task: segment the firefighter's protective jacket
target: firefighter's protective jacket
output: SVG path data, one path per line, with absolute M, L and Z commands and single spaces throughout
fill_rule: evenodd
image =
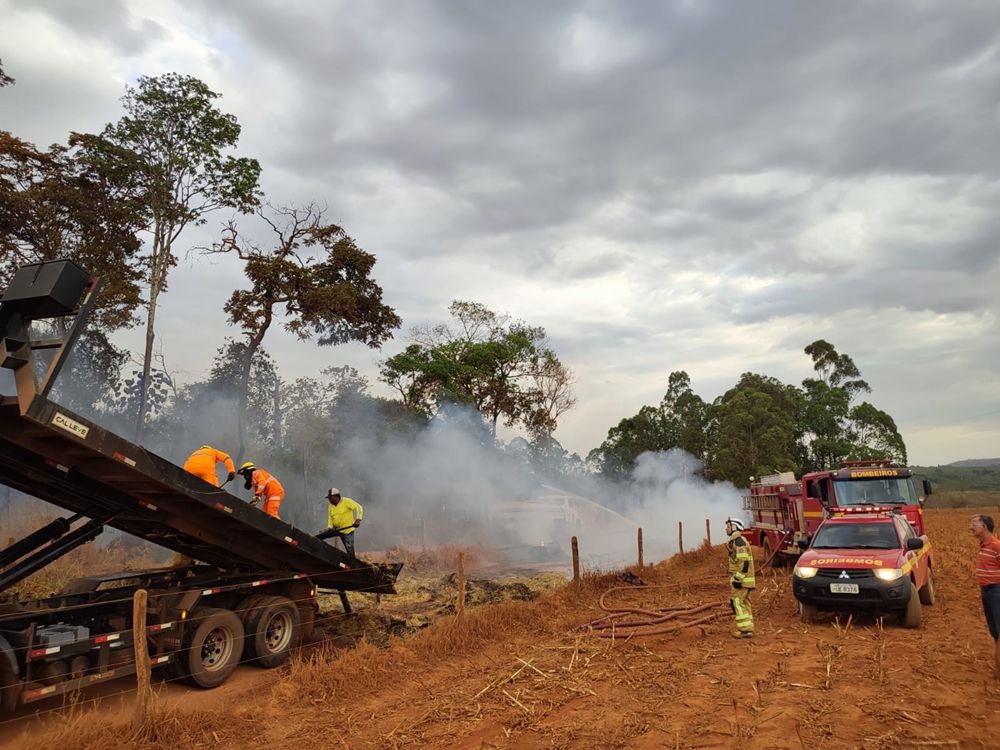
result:
M 203 446 L 191 454 L 183 466 L 184 470 L 212 484 L 217 486 L 216 467 L 217 463 L 224 463 L 228 473 L 232 474 L 236 471 L 233 461 L 229 455 L 224 452 L 208 446 Z
M 345 527 L 351 527 L 355 520 L 361 520 L 363 516 L 363 509 L 361 505 L 352 499 L 347 497 L 342 497 L 340 501 L 337 505 L 330 503 L 328 509 L 328 529 L 344 529 L 341 533 L 354 533 L 354 527 L 345 529 Z
M 729 570 L 731 577 L 731 583 L 740 583 L 743 588 L 750 589 L 755 588 L 754 567 L 754 562 L 750 545 L 742 535 L 741 531 L 734 531 L 727 542 L 727 549 L 729 557 Z
M 252 476 L 252 489 L 256 498 L 266 500 L 273 497 L 284 498 L 284 491 L 283 487 L 277 479 L 269 473 L 261 469 L 255 469 Z

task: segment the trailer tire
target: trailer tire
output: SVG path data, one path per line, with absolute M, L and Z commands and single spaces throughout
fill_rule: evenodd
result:
M 287 660 L 293 647 L 297 645 L 300 637 L 301 625 L 299 610 L 290 599 L 280 596 L 272 596 L 261 601 L 247 619 L 247 657 L 254 660 L 256 665 L 266 668 L 275 668 Z
M 818 614 L 818 609 L 816 605 L 799 602 L 799 609 L 800 621 L 804 623 L 814 623 Z
M 6 712 L 11 712 L 16 709 L 21 689 L 20 681 L 14 671 L 4 654 L 0 654 L 0 708 Z
M 230 610 L 211 608 L 198 608 L 193 611 L 189 624 L 190 628 L 185 634 L 182 648 L 177 657 L 179 664 L 184 670 L 190 683 L 201 688 L 213 688 L 225 682 L 239 664 L 244 645 L 244 627 L 239 617 Z
M 911 583 L 910 596 L 905 609 L 901 615 L 901 623 L 904 628 L 913 629 L 921 627 L 922 613 L 920 597 L 917 587 Z
M 933 571 L 929 567 L 928 572 L 928 576 L 924 586 L 919 589 L 919 597 L 921 605 L 932 606 L 935 602 L 935 589 L 933 577 Z
M 4 637 L 0 635 L 0 709 L 10 712 L 16 709 L 21 691 L 21 686 L 14 652 L 9 643 Z

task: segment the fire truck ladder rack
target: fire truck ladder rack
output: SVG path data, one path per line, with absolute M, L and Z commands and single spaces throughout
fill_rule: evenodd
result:
M 746 495 L 742 497 L 742 507 L 746 510 L 759 510 L 780 511 L 781 509 L 779 494 L 774 493 L 767 494 L 758 494 Z
M 18 395 L 0 397 L 0 483 L 70 511 L 75 515 L 53 522 L 0 551 L 0 592 L 98 534 L 106 525 L 228 571 L 286 571 L 306 574 L 318 585 L 341 591 L 362 590 L 391 594 L 401 565 L 373 565 L 359 560 L 197 478 L 163 458 L 62 407 L 47 397 L 66 355 L 80 333 L 100 285 L 68 260 L 20 267 L 0 301 L 0 367 L 13 370 Z M 73 316 L 63 338 L 33 341 L 29 334 L 32 321 Z M 40 384 L 32 352 L 43 349 L 56 351 Z M 91 519 L 74 530 L 71 525 L 83 519 Z

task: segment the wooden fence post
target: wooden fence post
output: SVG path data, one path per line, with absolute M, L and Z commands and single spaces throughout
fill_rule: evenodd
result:
M 710 519 L 706 518 L 705 522 L 706 534 L 706 538 L 708 546 L 711 546 L 712 542 L 711 541 L 711 534 Z
M 683 536 L 683 526 L 682 521 L 678 521 L 678 541 L 679 551 L 682 555 L 684 553 Z
M 639 526 L 637 534 L 638 556 L 638 566 L 641 570 L 644 566 L 643 543 L 643 530 Z
M 580 571 L 579 556 L 578 541 L 576 536 L 573 536 L 571 540 L 573 572 L 573 580 L 574 584 L 579 584 L 580 580 Z
M 465 560 L 465 552 L 459 552 L 458 561 L 458 574 L 457 578 L 458 588 L 457 613 L 461 616 L 464 612 L 465 608 L 466 589 L 465 582 L 465 570 L 464 566 Z
M 151 665 L 148 650 L 146 631 L 147 599 L 147 590 L 140 589 L 135 592 L 133 599 L 133 631 L 134 655 L 138 688 L 133 723 L 134 729 L 138 730 L 145 726 L 148 719 L 149 709 L 151 701 Z

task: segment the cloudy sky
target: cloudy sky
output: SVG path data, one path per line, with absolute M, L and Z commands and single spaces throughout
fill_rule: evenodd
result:
M 120 115 L 119 97 L 138 75 L 178 71 L 205 79 L 244 126 L 240 152 L 261 159 L 265 192 L 277 204 L 319 200 L 364 248 L 379 256 L 375 274 L 407 326 L 441 320 L 451 299 L 475 299 L 546 328 L 556 351 L 578 375 L 578 405 L 556 433 L 566 447 L 586 454 L 616 421 L 661 398 L 669 371 L 687 369 L 699 394 L 713 399 L 749 369 L 797 383 L 811 371 L 802 347 L 821 336 L 852 356 L 874 389 L 870 400 L 896 417 L 916 464 L 1000 455 L 1000 132 L 1000 4 L 987 1 L 757 2 L 296 2 L 269 0 L 186 2 L 0 0 L 0 58 L 18 85 L 0 92 L 0 127 L 39 144 L 64 140 L 69 130 L 95 131 Z M 175 270 L 161 316 L 161 345 L 169 367 L 185 379 L 202 377 L 227 330 L 220 307 L 240 280 L 239 267 L 194 255 Z M 374 378 L 377 353 L 355 346 L 319 350 L 279 334 L 267 341 L 286 378 L 314 373 L 330 364 L 351 363 Z M 211 239 L 227 216 L 216 215 L 205 231 L 181 237 L 185 248 Z M 121 340 L 138 352 L 138 334 Z

